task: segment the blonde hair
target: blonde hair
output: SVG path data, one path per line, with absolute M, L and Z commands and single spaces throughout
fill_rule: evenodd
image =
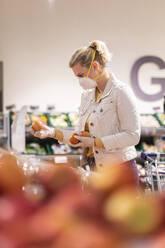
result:
M 80 63 L 82 66 L 89 67 L 91 63 L 93 56 L 94 50 L 96 50 L 95 58 L 94 60 L 98 62 L 101 66 L 105 67 L 106 63 L 110 61 L 112 56 L 108 49 L 106 45 L 103 41 L 96 40 L 92 42 L 91 42 L 89 46 L 87 47 L 83 47 L 75 51 L 70 60 L 69 65 L 71 68 L 78 63 Z

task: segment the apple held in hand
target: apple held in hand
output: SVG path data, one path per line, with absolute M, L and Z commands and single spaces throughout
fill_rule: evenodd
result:
M 45 125 L 42 121 L 38 120 L 36 120 L 32 123 L 32 127 L 34 131 L 41 131 Z
M 73 136 L 77 135 L 79 134 L 73 133 L 69 140 L 70 143 L 76 145 L 74 144 L 78 144 L 80 141 Z
M 75 139 L 76 134 L 77 136 L 90 137 L 90 133 L 86 131 L 82 131 L 78 134 L 79 133 L 73 133 L 69 140 L 71 144 L 77 144 L 80 142 L 76 137 Z

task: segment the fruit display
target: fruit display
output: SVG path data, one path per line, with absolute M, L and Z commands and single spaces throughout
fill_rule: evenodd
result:
M 77 126 L 78 124 L 79 119 L 78 114 L 79 113 L 74 112 L 70 112 L 68 115 L 71 122 L 72 126 Z
M 30 131 L 29 127 L 33 124 L 34 126 L 38 122 L 43 123 L 51 127 L 55 127 L 65 129 L 73 129 L 73 133 L 74 133 L 74 129 L 77 125 L 79 120 L 78 113 L 74 112 L 50 112 L 52 113 L 46 112 L 39 112 L 36 114 L 28 111 L 25 117 L 26 131 L 26 142 L 30 135 Z M 152 152 L 157 152 L 157 147 L 154 141 L 151 141 L 151 135 L 153 138 L 159 136 L 164 131 L 158 129 L 165 127 L 164 126 L 165 119 L 165 115 L 160 113 L 156 113 L 154 114 L 141 114 L 141 119 L 142 133 L 140 142 L 136 147 L 138 153 L 143 151 Z M 51 154 L 57 154 L 57 150 L 51 148 L 52 142 L 51 144 L 50 140 L 46 140 L 47 144 L 47 148 L 45 148 L 46 152 L 49 150 L 48 155 Z M 37 141 L 35 138 L 30 137 L 30 141 L 27 142 L 28 145 L 26 150 L 30 150 L 31 145 L 28 143 L 38 143 L 40 147 L 41 146 L 39 138 Z M 11 125 L 12 123 L 15 118 L 17 113 L 15 112 L 10 112 L 10 121 Z M 71 138 L 71 142 L 72 144 L 76 144 L 76 142 L 80 142 L 73 136 Z M 71 148 L 72 152 L 76 152 L 74 148 Z M 147 138 L 149 138 L 149 142 L 145 142 Z M 53 147 L 56 148 L 56 141 L 54 141 L 55 146 Z M 163 147 L 163 151 L 165 151 L 165 144 Z M 145 136 L 145 140 L 143 140 L 143 136 Z M 37 154 L 35 151 L 33 153 Z M 34 149 L 32 148 L 31 152 Z M 85 136 L 84 134 L 81 135 Z M 63 146 L 62 149 L 63 151 Z
M 157 114 L 156 116 L 153 114 L 154 115 L 150 114 L 144 114 L 142 115 L 141 116 L 141 126 L 144 127 L 156 127 L 156 128 L 160 127 L 160 123 L 158 117 L 157 119 Z
M 37 115 L 31 112 L 27 112 L 25 119 L 25 122 L 26 126 L 30 126 L 32 123 L 34 121 L 39 119 L 43 121 L 45 124 L 58 127 L 77 126 L 79 120 L 78 113 L 76 112 L 70 112 L 62 113 L 64 112 L 57 113 L 59 112 L 52 114 L 54 113 L 49 114 L 51 113 L 44 112 L 40 114 L 38 113 Z M 164 126 L 165 122 L 165 115 L 162 113 L 156 113 L 154 114 L 141 114 L 140 118 L 141 120 L 141 126 L 144 127 L 152 127 L 159 128 L 160 126 Z M 17 114 L 17 112 L 12 111 L 11 113 L 10 111 L 10 116 L 11 122 L 14 120 Z
M 108 163 L 97 171 L 91 172 L 86 172 L 81 168 L 74 168 L 70 162 L 58 163 L 34 158 L 29 160 L 0 149 L 0 226 L 1 230 L 0 237 L 0 247 L 3 248 L 106 248 L 165 248 L 165 216 L 164 212 L 165 202 L 165 192 L 152 194 L 145 194 L 137 185 L 136 178 L 132 170 L 126 165 L 113 165 L 109 166 Z
M 44 147 L 37 143 L 29 143 L 31 144 L 26 144 L 25 153 L 29 154 L 42 155 L 46 155 L 47 153 L 46 149 Z
M 159 113 L 155 114 L 155 115 L 159 121 L 160 125 L 163 126 L 165 125 L 165 114 L 163 113 Z
M 146 142 L 142 142 L 142 147 L 143 149 L 141 150 L 149 153 L 153 153 L 151 152 L 155 153 L 158 152 L 158 147 L 155 145 L 147 144 Z
M 77 125 L 78 123 L 79 118 L 78 117 L 78 113 L 74 112 L 66 113 L 58 113 L 52 114 L 44 112 L 46 113 L 42 113 L 40 114 L 38 113 L 37 115 L 31 112 L 27 112 L 26 116 L 25 117 L 25 124 L 26 126 L 30 126 L 33 122 L 40 120 L 43 123 L 50 126 L 58 127 L 62 127 L 64 128 L 69 127 L 73 127 Z M 10 122 L 11 124 L 14 120 L 17 114 L 17 112 L 10 112 Z
M 51 127 L 64 128 L 72 128 L 74 133 L 74 128 L 78 123 L 78 115 L 76 112 L 64 113 L 39 113 L 35 114 L 31 112 L 27 112 L 26 117 L 25 115 L 26 135 L 26 146 L 25 153 L 28 154 L 43 155 L 64 154 L 78 154 L 80 153 L 79 148 L 74 149 L 73 147 L 69 147 L 68 145 L 62 145 L 57 142 L 57 140 L 53 139 L 44 139 L 44 142 L 41 140 L 31 135 L 30 131 L 30 127 L 32 124 L 32 126 L 35 131 L 39 131 L 42 129 L 43 125 L 47 125 Z M 9 113 L 10 119 L 10 124 L 12 124 L 17 114 L 18 113 L 13 111 Z
M 55 127 L 63 127 L 64 128 L 68 126 L 67 117 L 67 115 L 65 114 L 61 114 L 59 115 L 55 115 L 50 118 L 51 125 Z
M 63 113 L 55 114 L 50 116 L 50 125 L 56 127 L 60 127 L 64 128 L 69 127 L 73 127 L 77 125 L 78 123 L 78 114 L 73 112 L 69 113 Z
M 26 144 L 26 147 L 25 154 L 43 155 L 47 155 L 47 154 L 51 155 L 62 154 L 69 154 L 73 153 L 77 154 L 79 152 L 77 151 L 74 152 L 70 146 L 66 144 L 62 145 L 56 144 L 46 144 L 42 145 L 38 143 L 32 142 L 28 144 Z
M 66 144 L 60 144 L 62 145 L 56 144 L 52 144 L 51 147 L 52 151 L 53 149 L 53 154 L 68 154 L 72 153 L 72 150 L 70 146 Z
M 28 117 L 29 115 L 30 120 L 29 125 L 25 125 L 28 126 L 32 124 L 32 123 L 36 121 L 40 121 L 46 125 L 48 124 L 48 119 L 46 115 L 42 114 L 38 115 L 40 114 L 36 115 L 32 113 L 27 113 Z
M 79 148 L 74 149 L 73 147 L 69 147 L 68 145 L 63 145 L 58 143 L 57 140 L 53 139 L 45 139 L 44 142 L 41 140 L 31 135 L 30 131 L 30 127 L 32 124 L 32 126 L 35 131 L 39 131 L 42 129 L 43 125 L 47 125 L 51 127 L 66 128 L 73 128 L 78 122 L 78 115 L 76 112 L 64 113 L 59 113 L 55 114 L 51 113 L 39 113 L 35 114 L 31 112 L 27 112 L 26 117 L 25 115 L 26 135 L 26 146 L 25 153 L 28 154 L 43 155 L 64 154 L 77 154 L 81 153 Z M 12 124 L 17 114 L 17 112 L 12 111 L 14 112 L 10 112 L 10 124 Z

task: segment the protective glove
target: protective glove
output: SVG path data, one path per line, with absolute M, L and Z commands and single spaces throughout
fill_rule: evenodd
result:
M 68 145 L 74 148 L 76 148 L 83 147 L 83 143 L 82 142 L 76 143 L 78 144 L 73 144 L 69 142 L 68 144 L 70 144 Z
M 30 126 L 30 131 L 32 135 L 36 137 L 41 139 L 48 138 L 48 137 L 51 138 L 55 138 L 56 133 L 56 129 L 51 127 L 49 127 L 45 125 L 44 125 L 42 129 L 43 130 L 37 131 L 36 131 L 31 127 Z
M 75 135 L 75 139 L 76 138 L 81 142 L 77 144 L 81 144 L 81 146 L 86 147 L 92 147 L 94 144 L 94 138 L 88 137 L 86 137 Z

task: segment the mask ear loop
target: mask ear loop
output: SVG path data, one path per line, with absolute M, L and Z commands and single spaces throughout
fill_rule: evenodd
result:
M 93 62 L 95 58 L 96 50 L 94 50 L 93 56 L 89 69 L 86 77 L 88 78 L 92 65 Z
M 104 74 L 104 70 L 103 72 L 99 74 L 99 75 L 94 78 L 95 81 L 102 75 Z

